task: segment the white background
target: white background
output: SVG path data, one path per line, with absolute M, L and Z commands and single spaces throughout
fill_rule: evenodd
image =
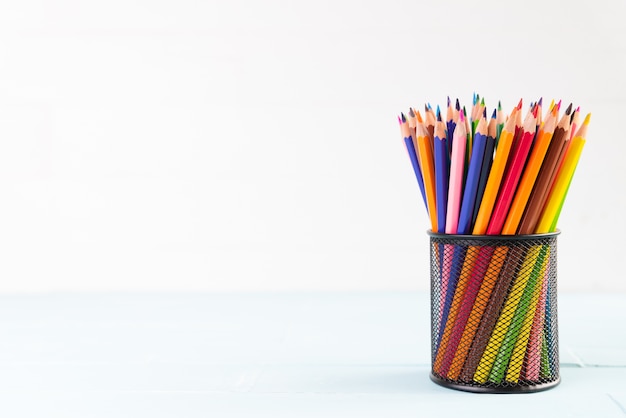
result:
M 490 110 L 500 98 L 507 112 L 520 100 L 561 99 L 593 114 L 587 143 L 559 223 L 559 285 L 561 290 L 594 291 L 626 291 L 624 269 L 626 200 L 624 196 L 626 138 L 623 133 L 626 62 L 626 2 L 605 0 L 579 4 L 571 1 L 428 1 L 138 1 L 116 0 L 98 1 L 0 1 L 0 291 L 230 290 L 428 289 L 428 220 L 398 130 L 396 114 L 427 102 L 444 104 L 447 94 L 469 105 L 474 91 L 485 97 Z

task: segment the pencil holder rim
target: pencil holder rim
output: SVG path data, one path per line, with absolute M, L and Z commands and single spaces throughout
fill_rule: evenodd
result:
M 432 238 L 441 239 L 448 239 L 492 241 L 515 241 L 532 240 L 549 238 L 559 236 L 562 230 L 558 229 L 553 232 L 536 234 L 516 235 L 469 235 L 453 234 L 437 233 L 427 229 L 426 233 Z

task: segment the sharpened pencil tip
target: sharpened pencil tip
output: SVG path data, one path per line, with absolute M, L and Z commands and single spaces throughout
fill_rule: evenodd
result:
M 481 99 L 480 105 L 481 104 L 483 107 L 485 105 L 485 101 L 483 96 Z
M 460 105 L 459 100 L 457 97 L 455 107 L 457 111 L 460 111 Z
M 501 102 L 499 99 L 497 109 L 499 111 L 503 110 L 502 109 Z
M 561 103 L 562 102 L 560 99 L 556 105 L 558 110 L 559 109 L 560 111 Z
M 463 108 L 461 111 L 460 109 L 459 116 L 460 122 L 464 122 L 465 119 L 464 114 L 465 112 Z
M 523 99 L 520 99 L 520 100 L 517 107 L 518 110 L 521 110 L 523 102 Z
M 438 121 L 441 121 L 441 113 L 439 105 L 437 105 L 436 112 L 436 116 Z
M 495 109 L 494 108 L 491 118 L 496 118 L 496 116 L 497 110 Z
M 412 119 L 413 117 L 414 119 L 415 115 L 414 111 L 412 107 L 410 107 L 409 111 L 409 115 Z
M 568 107 L 566 109 L 565 113 L 568 115 L 572 114 L 571 113 L 573 104 L 571 102 Z
M 583 124 L 584 125 L 588 125 L 590 120 L 591 114 L 592 113 L 588 113 L 585 118 Z
M 450 107 L 451 103 L 450 97 L 448 95 L 447 97 L 447 106 Z
M 398 117 L 398 122 L 401 126 L 402 122 L 401 118 L 399 115 Z
M 486 118 L 487 116 L 487 111 L 485 107 L 483 110 L 483 117 Z
M 542 106 L 542 102 L 543 98 L 541 97 L 538 102 L 539 106 Z
M 404 114 L 405 113 L 401 113 L 401 122 L 404 123 L 406 122 L 406 118 Z

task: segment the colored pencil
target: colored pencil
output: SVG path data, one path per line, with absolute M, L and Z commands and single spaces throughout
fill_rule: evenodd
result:
M 466 137 L 466 128 L 464 114 L 462 110 L 459 114 L 459 122 L 455 128 L 452 150 L 449 185 L 448 204 L 446 215 L 446 228 L 445 232 L 449 234 L 456 234 L 458 226 L 459 214 L 462 193 L 463 173 L 464 161 L 465 157 Z
M 403 140 L 415 174 L 423 201 L 426 208 L 428 211 L 428 208 L 424 186 L 424 183 L 416 151 L 414 144 L 405 115 L 403 114 L 399 119 Z
M 494 113 L 492 116 L 488 126 L 488 134 L 485 147 L 485 151 L 483 155 L 483 161 L 481 165 L 481 170 L 477 192 L 474 207 L 471 224 L 473 229 L 477 219 L 478 213 L 486 187 L 493 160 L 497 130 L 496 110 L 494 108 Z
M 417 138 L 418 150 L 426 194 L 428 213 L 430 218 L 432 231 L 437 231 L 436 195 L 434 167 L 433 155 L 428 134 L 423 124 L 418 122 L 420 118 L 418 113 Z
M 569 125 L 569 117 L 565 114 L 559 122 L 555 130 L 550 144 L 528 202 L 518 228 L 518 233 L 523 234 L 535 233 L 536 226 L 548 195 L 550 189 L 561 161 L 568 137 Z
M 589 121 L 590 115 L 588 113 L 582 126 L 576 134 L 569 148 L 562 167 L 555 182 L 545 207 L 541 215 L 536 231 L 538 233 L 552 232 L 560 214 L 560 210 L 566 197 L 568 189 L 572 179 L 585 143 L 586 132 Z
M 509 210 L 508 211 L 504 226 L 505 230 L 510 231 L 515 234 L 518 226 L 527 204 L 528 200 L 552 138 L 556 123 L 556 108 L 547 119 L 545 126 L 541 128 L 539 137 L 533 147 L 532 151 L 520 182 L 515 191 L 515 197 Z
M 496 135 L 496 148 L 499 141 L 500 137 L 505 124 L 505 116 L 503 112 L 502 111 L 501 102 L 499 101 L 498 103 L 496 115 L 496 124 L 497 128 Z
M 548 257 L 540 291 L 540 296 L 537 308 L 535 310 L 533 321 L 530 334 L 526 357 L 524 361 L 524 367 L 522 367 L 522 373 L 521 377 L 526 380 L 535 381 L 539 380 L 539 373 L 541 365 L 541 346 L 543 335 L 546 306 L 546 301 L 547 285 L 548 279 L 547 274 L 550 269 L 550 261 Z
M 523 129 L 516 152 L 512 157 L 509 170 L 505 178 L 491 217 L 487 230 L 487 234 L 492 235 L 500 234 L 505 221 L 506 216 L 511 205 L 516 188 L 519 182 L 521 173 L 524 167 L 534 136 L 536 128 L 535 118 L 530 112 L 524 124 Z
M 462 234 L 469 234 L 471 231 L 473 215 L 474 205 L 476 199 L 481 170 L 487 139 L 487 122 L 484 115 L 477 124 L 476 133 L 474 137 L 474 146 L 471 157 L 464 189 L 458 224 L 457 233 Z
M 574 138 L 573 137 L 580 125 L 580 107 L 576 107 L 578 108 L 574 110 L 572 114 L 571 123 L 570 136 L 570 140 Z
M 426 106 L 425 104 L 425 119 L 424 123 L 429 137 L 432 143 L 434 140 L 434 133 L 436 118 L 436 116 L 432 108 L 428 103 Z
M 510 118 L 507 123 L 502 132 L 499 145 L 498 145 L 483 197 L 474 227 L 473 232 L 474 235 L 482 235 L 486 233 L 492 211 L 499 189 L 503 173 L 505 169 L 512 143 L 514 132 L 514 119 Z
M 447 100 L 446 121 L 446 145 L 448 157 L 448 164 L 449 166 L 450 157 L 452 146 L 452 138 L 456 124 L 454 117 L 454 111 L 451 102 L 450 98 L 448 96 Z
M 446 216 L 445 232 L 449 234 L 457 234 L 458 220 L 463 179 L 463 171 L 466 141 L 466 128 L 464 111 L 459 111 L 459 121 L 456 125 L 453 138 L 451 162 L 449 176 L 448 198 Z M 452 261 L 444 267 L 444 279 L 442 284 L 443 296 L 444 301 L 441 310 L 440 328 L 438 334 L 438 345 L 440 344 L 445 328 L 449 312 L 453 301 L 453 297 L 465 254 L 460 248 L 456 248 L 452 246 L 444 246 L 444 258 Z
M 444 123 L 441 119 L 441 115 L 439 113 L 434 132 L 435 175 L 436 191 L 437 213 L 438 220 L 437 223 L 437 232 L 441 233 L 445 233 L 448 187 L 449 171 L 449 164 L 446 143 L 446 136 Z

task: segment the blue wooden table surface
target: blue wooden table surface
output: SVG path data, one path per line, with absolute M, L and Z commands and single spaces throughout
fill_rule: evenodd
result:
M 558 307 L 562 383 L 554 389 L 534 394 L 496 395 L 466 393 L 437 386 L 429 380 L 429 299 L 426 293 L 275 293 L 71 294 L 0 295 L 0 417 L 401 417 L 489 417 L 626 417 L 626 294 L 560 294 Z

